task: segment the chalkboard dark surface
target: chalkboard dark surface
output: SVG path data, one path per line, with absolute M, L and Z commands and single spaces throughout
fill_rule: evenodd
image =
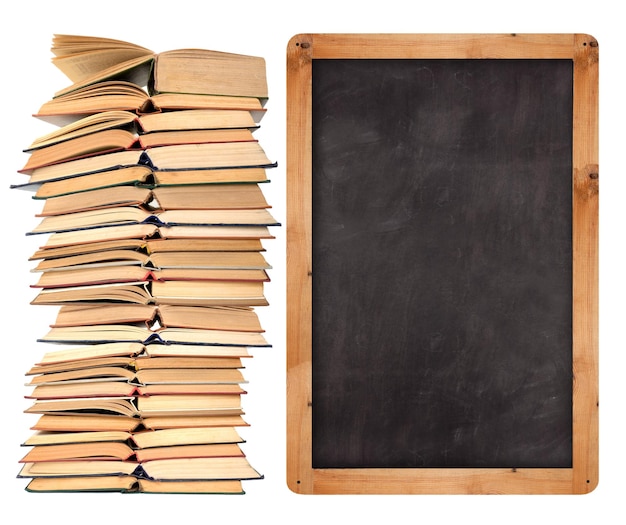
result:
M 572 467 L 572 60 L 425 60 L 313 60 L 313 160 L 313 228 L 312 459 L 314 468 L 403 467 Z

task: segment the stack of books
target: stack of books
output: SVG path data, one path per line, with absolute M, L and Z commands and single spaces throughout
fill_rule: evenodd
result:
M 44 104 L 35 116 L 56 124 L 54 130 L 31 143 L 22 173 L 29 180 L 12 186 L 30 190 L 43 203 L 37 226 L 26 234 L 44 238 L 32 259 L 36 275 L 34 304 L 57 306 L 57 317 L 38 341 L 60 345 L 60 349 L 47 352 L 28 372 L 32 404 L 26 411 L 38 415 L 19 476 L 29 478 L 28 491 L 97 491 L 191 493 L 243 493 L 242 480 L 262 478 L 243 454 L 239 428 L 245 426 L 242 398 L 246 394 L 243 362 L 252 356 L 251 349 L 269 346 L 254 307 L 268 305 L 263 288 L 270 279 L 262 241 L 273 238 L 269 227 L 278 226 L 262 191 L 271 163 L 253 134 L 265 112 L 267 90 L 263 58 L 201 50 L 178 50 L 158 54 L 122 41 L 57 34 L 53 40 L 54 62 L 74 83 Z

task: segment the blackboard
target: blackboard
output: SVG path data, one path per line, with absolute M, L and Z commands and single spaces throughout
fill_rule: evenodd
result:
M 446 56 L 429 56 L 416 36 L 374 36 L 336 35 L 299 35 L 290 41 L 291 61 L 298 73 L 299 135 L 291 127 L 298 106 L 289 99 L 289 139 L 299 141 L 287 150 L 297 162 L 288 162 L 289 182 L 296 185 L 288 227 L 288 251 L 307 249 L 305 263 L 288 269 L 288 312 L 297 312 L 288 322 L 289 430 L 295 428 L 288 483 L 297 492 L 587 492 L 595 486 L 594 418 L 587 407 L 597 408 L 597 370 L 580 371 L 577 326 L 594 327 L 595 308 L 576 310 L 576 286 L 597 287 L 593 270 L 573 265 L 583 252 L 590 262 L 595 258 L 593 213 L 597 194 L 597 153 L 582 142 L 593 136 L 593 121 L 577 136 L 581 105 L 594 114 L 593 89 L 581 100 L 581 67 L 587 72 L 598 47 L 591 37 L 569 36 L 569 56 L 561 48 L 563 37 L 532 36 L 446 36 L 428 43 Z M 584 411 L 575 393 L 582 376 L 590 385 Z M 584 341 L 586 361 L 598 353 L 593 334 Z M 587 444 L 583 481 L 579 480 L 581 442 Z M 580 241 L 581 209 L 591 207 L 584 219 L 585 238 Z M 591 417 L 584 428 L 574 424 L 578 413 Z M 576 197 L 581 181 L 586 185 L 582 200 Z M 580 173 L 579 150 L 587 155 Z M 293 383 L 306 383 L 294 394 Z

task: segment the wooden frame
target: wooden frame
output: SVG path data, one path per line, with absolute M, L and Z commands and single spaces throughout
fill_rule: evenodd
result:
M 502 35 L 441 35 L 301 34 L 290 39 L 287 51 L 287 174 L 288 178 L 287 251 L 287 484 L 293 492 L 307 494 L 359 493 L 364 494 L 468 494 L 501 493 L 532 494 L 579 494 L 591 492 L 598 483 L 598 45 L 592 36 L 580 34 Z M 574 68 L 572 189 L 573 297 L 572 468 L 504 469 L 500 468 L 362 469 L 313 469 L 312 464 L 312 434 L 311 421 L 312 391 L 311 356 L 312 210 L 311 179 L 312 124 L 311 104 L 312 60 L 337 58 L 547 58 L 572 59 Z

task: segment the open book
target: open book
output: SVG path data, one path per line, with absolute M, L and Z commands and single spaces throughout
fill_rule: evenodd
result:
M 109 152 L 21 170 L 22 173 L 29 175 L 29 184 L 36 184 L 125 167 L 147 165 L 154 169 L 171 171 L 228 168 L 239 168 L 256 167 L 267 168 L 276 166 L 268 158 L 258 142 L 226 142 L 220 143 L 181 144 Z
M 264 59 L 260 57 L 198 49 L 182 49 L 156 53 L 144 47 L 118 40 L 76 35 L 55 35 L 52 42 L 53 62 L 74 83 L 56 95 L 74 91 L 83 86 L 110 79 L 121 79 L 130 81 L 140 86 L 148 86 L 151 93 L 188 93 L 267 98 L 267 85 Z
M 255 122 L 259 123 L 265 114 L 264 100 L 252 97 L 179 93 L 160 93 L 151 95 L 143 88 L 133 83 L 119 80 L 111 80 L 94 83 L 55 97 L 41 105 L 35 116 L 40 119 L 59 126 L 71 125 L 76 121 L 92 115 L 97 118 L 98 114 L 113 110 L 128 112 L 134 115 L 152 114 L 162 112 L 197 109 L 249 111 Z
M 91 305 L 64 305 L 59 308 L 55 322 L 50 326 L 56 328 L 65 327 L 131 323 L 154 329 L 154 327 L 169 328 L 215 329 L 227 331 L 255 332 L 260 333 L 264 331 L 256 313 L 251 307 L 215 307 L 163 305 L 161 306 L 123 303 L 117 304 L 106 303 Z
M 88 477 L 80 476 L 48 478 L 44 477 L 34 477 L 25 489 L 30 492 L 74 492 L 78 491 L 99 492 L 144 493 L 170 494 L 174 493 L 183 494 L 244 494 L 241 481 L 237 480 L 185 481 L 161 481 L 138 479 L 132 476 L 121 476 L 96 476 Z
M 117 206 L 45 217 L 28 233 L 32 234 L 62 232 L 130 224 L 154 224 L 160 227 L 183 226 L 278 226 L 279 224 L 267 209 L 254 209 L 190 210 L 192 209 L 158 211 L 146 210 L 138 206 Z
M 194 249 L 198 241 L 215 240 L 223 241 L 228 240 L 260 240 L 273 238 L 267 226 L 175 226 L 163 227 L 155 224 L 145 223 L 124 224 L 91 229 L 82 229 L 50 234 L 41 249 L 47 249 L 75 245 L 87 245 L 96 243 L 100 246 L 106 242 L 126 241 L 130 244 L 131 239 L 139 240 L 139 247 L 148 244 L 152 241 L 164 239 L 175 240 L 192 240 L 195 242 L 177 243 L 178 246 Z M 218 243 L 213 243 L 216 247 L 221 245 Z M 222 246 L 226 246 L 225 242 Z
M 71 476 L 132 476 L 136 478 L 167 481 L 188 480 L 202 481 L 213 480 L 241 480 L 258 479 L 262 477 L 249 463 L 246 457 L 212 458 L 192 458 L 149 460 L 144 462 L 116 460 L 100 461 L 83 461 L 79 460 L 26 463 L 20 472 L 18 477 L 27 478 L 61 478 Z
M 225 415 L 242 413 L 241 400 L 241 393 L 233 394 L 185 394 L 114 397 L 84 397 L 35 401 L 25 412 L 39 414 L 49 413 L 64 414 L 107 414 L 134 417 L 197 415 L 204 415 L 209 416 L 215 414 Z
M 70 431 L 56 430 L 38 431 L 22 444 L 32 448 L 21 460 L 26 465 L 19 475 L 33 478 L 26 490 L 34 491 L 109 490 L 127 492 L 177 492 L 242 493 L 238 475 L 243 474 L 242 479 L 259 478 L 258 473 L 250 468 L 239 445 L 243 440 L 233 425 L 208 427 L 185 427 L 154 430 L 86 430 Z M 71 416 L 44 415 L 42 425 L 57 429 L 51 421 L 72 420 Z M 129 475 L 109 475 L 113 463 L 93 464 L 109 460 L 126 472 L 133 468 Z M 149 465 L 150 475 L 165 478 L 166 482 L 145 479 L 148 474 L 146 470 L 136 470 L 138 465 Z M 208 467 L 219 468 L 221 472 L 206 470 L 201 480 L 196 467 Z M 194 461 L 173 461 L 156 468 L 153 461 L 194 459 Z M 223 461 L 209 462 L 211 458 L 219 459 L 236 458 L 236 462 Z M 79 420 L 97 420 L 101 417 L 77 416 Z M 234 480 L 226 481 L 220 479 L 226 473 L 226 477 L 236 476 Z M 104 418 L 125 419 L 117 416 L 100 416 Z M 78 462 L 73 468 L 68 462 Z M 191 481 L 184 480 L 190 476 L 195 479 Z M 182 474 L 183 470 L 196 473 Z M 204 479 L 210 477 L 220 478 L 216 480 Z
M 230 183 L 262 183 L 269 182 L 265 167 L 231 168 L 203 169 L 161 170 L 145 165 L 133 165 L 131 166 L 117 166 L 99 171 L 66 177 L 53 177 L 49 180 L 19 184 L 12 184 L 12 188 L 34 191 L 34 199 L 44 199 L 75 194 L 103 188 L 113 188 L 117 191 L 124 186 L 124 192 L 128 186 L 138 186 L 144 188 L 187 186 L 183 191 L 189 191 L 189 186 L 214 185 Z
M 191 209 L 205 209 L 209 210 L 228 209 L 261 209 L 270 207 L 257 183 L 198 185 L 191 189 L 183 185 L 150 187 L 132 185 L 101 188 L 85 191 L 77 198 L 73 195 L 56 196 L 45 199 L 41 212 L 37 216 L 41 217 L 123 206 L 136 206 L 146 210 L 157 211 Z
M 189 457 L 243 457 L 244 455 L 239 445 L 234 443 L 218 444 L 172 446 L 147 449 L 135 449 L 123 442 L 110 442 L 72 443 L 68 444 L 35 446 L 21 459 L 20 463 L 28 463 L 48 461 L 67 461 L 79 458 L 87 460 L 121 460 L 125 461 L 132 460 L 143 462 L 158 459 L 179 459 Z
M 237 252 L 262 252 L 264 249 L 260 238 L 230 237 L 195 237 L 193 243 L 189 243 L 185 237 L 164 237 L 160 235 L 160 230 L 156 230 L 159 235 L 145 237 L 143 231 L 136 237 L 132 235 L 114 239 L 85 239 L 82 244 L 70 242 L 63 243 L 47 242 L 36 250 L 28 260 L 34 261 L 45 259 L 49 260 L 85 254 L 97 254 L 101 252 L 123 250 L 135 251 L 145 254 L 169 253 L 182 252 L 208 253 L 224 251 Z
M 196 344 L 260 347 L 270 346 L 260 332 L 192 328 L 163 328 L 156 330 L 132 324 L 105 324 L 96 325 L 61 327 L 53 327 L 40 340 L 45 342 L 68 343 L 82 343 L 136 342 L 144 344 L 158 343 L 163 344 Z
M 53 289 L 90 286 L 94 285 L 131 283 L 144 282 L 148 283 L 155 282 L 190 281 L 197 282 L 199 286 L 203 286 L 206 281 L 229 283 L 234 281 L 241 282 L 269 282 L 269 277 L 264 269 L 222 269 L 200 268 L 180 268 L 176 267 L 159 269 L 146 268 L 136 265 L 110 265 L 112 266 L 78 268 L 61 271 L 51 270 L 42 272 L 37 282 L 31 285 L 32 288 Z
M 29 174 L 33 169 L 49 165 L 111 152 L 167 145 L 236 142 L 255 142 L 252 132 L 256 125 L 249 112 L 230 110 L 190 110 L 159 113 L 124 119 L 123 115 L 105 127 L 103 123 L 103 115 L 99 115 L 100 126 L 83 128 L 80 135 L 72 125 L 67 133 L 63 134 L 63 128 L 53 135 L 48 134 L 34 143 L 26 151 L 30 156 L 20 172 Z
M 170 368 L 132 370 L 121 367 L 93 367 L 53 373 L 34 375 L 29 385 L 35 387 L 26 398 L 39 399 L 57 399 L 79 397 L 129 397 L 135 395 L 186 394 L 242 394 L 246 392 L 239 386 L 246 382 L 239 368 L 200 368 L 168 369 Z
M 78 443 L 89 443 L 120 442 L 129 444 L 133 450 L 169 447 L 171 446 L 240 443 L 244 441 L 234 426 L 216 426 L 214 427 L 186 427 L 156 430 L 148 430 L 124 431 L 117 430 L 105 431 L 85 431 L 78 430 L 74 432 L 60 431 L 38 431 L 27 439 L 22 445 L 26 446 L 37 446 L 58 445 Z
M 248 462 L 238 446 L 243 441 L 233 426 L 241 424 L 218 417 L 208 418 L 214 421 L 222 421 L 222 426 L 196 426 L 147 430 L 109 430 L 116 425 L 103 423 L 105 430 L 81 430 L 105 419 L 120 421 L 128 420 L 137 424 L 137 420 L 120 416 L 66 416 L 42 415 L 37 426 L 47 430 L 39 430 L 23 443 L 33 449 L 21 460 L 24 465 L 18 477 L 32 478 L 25 490 L 33 492 L 73 492 L 77 491 L 114 492 L 244 494 L 241 479 L 258 479 L 262 477 Z M 190 418 L 179 417 L 174 419 L 184 422 Z
M 185 251 L 146 253 L 140 250 L 135 250 L 128 248 L 96 251 L 54 258 L 43 258 L 32 271 L 37 272 L 56 272 L 76 270 L 135 265 L 148 270 L 184 269 L 209 270 L 219 271 L 224 270 L 232 271 L 239 270 L 265 270 L 271 267 L 260 252 L 248 251 L 233 252 L 225 251 Z
M 245 281 L 174 280 L 170 281 L 146 281 L 97 284 L 67 287 L 43 288 L 30 304 L 38 304 L 59 305 L 73 303 L 127 302 L 141 304 L 172 305 L 223 306 L 266 306 L 268 303 L 264 295 L 264 281 Z
M 241 359 L 250 357 L 248 348 L 243 346 L 172 344 L 167 345 L 154 343 L 145 344 L 134 342 L 116 342 L 112 343 L 92 343 L 86 346 L 74 346 L 46 353 L 43 359 L 29 370 L 25 375 L 32 377 L 31 383 L 35 384 L 44 383 L 65 377 L 77 379 L 116 377 L 120 380 L 129 379 L 128 373 L 119 369 L 129 370 L 134 374 L 142 370 L 201 369 L 238 369 L 243 367 Z M 142 372 L 142 381 L 149 382 L 165 377 L 171 378 L 170 372 L 160 372 L 150 373 Z M 68 374 L 61 377 L 55 374 Z
M 131 381 L 107 380 L 67 380 L 53 384 L 44 384 L 36 386 L 27 398 L 41 400 L 56 400 L 71 399 L 79 397 L 83 399 L 90 397 L 95 398 L 113 398 L 149 397 L 154 398 L 165 395 L 208 395 L 212 396 L 223 395 L 242 395 L 247 393 L 240 385 L 226 382 L 226 378 L 214 383 L 204 382 L 185 382 L 136 384 Z

